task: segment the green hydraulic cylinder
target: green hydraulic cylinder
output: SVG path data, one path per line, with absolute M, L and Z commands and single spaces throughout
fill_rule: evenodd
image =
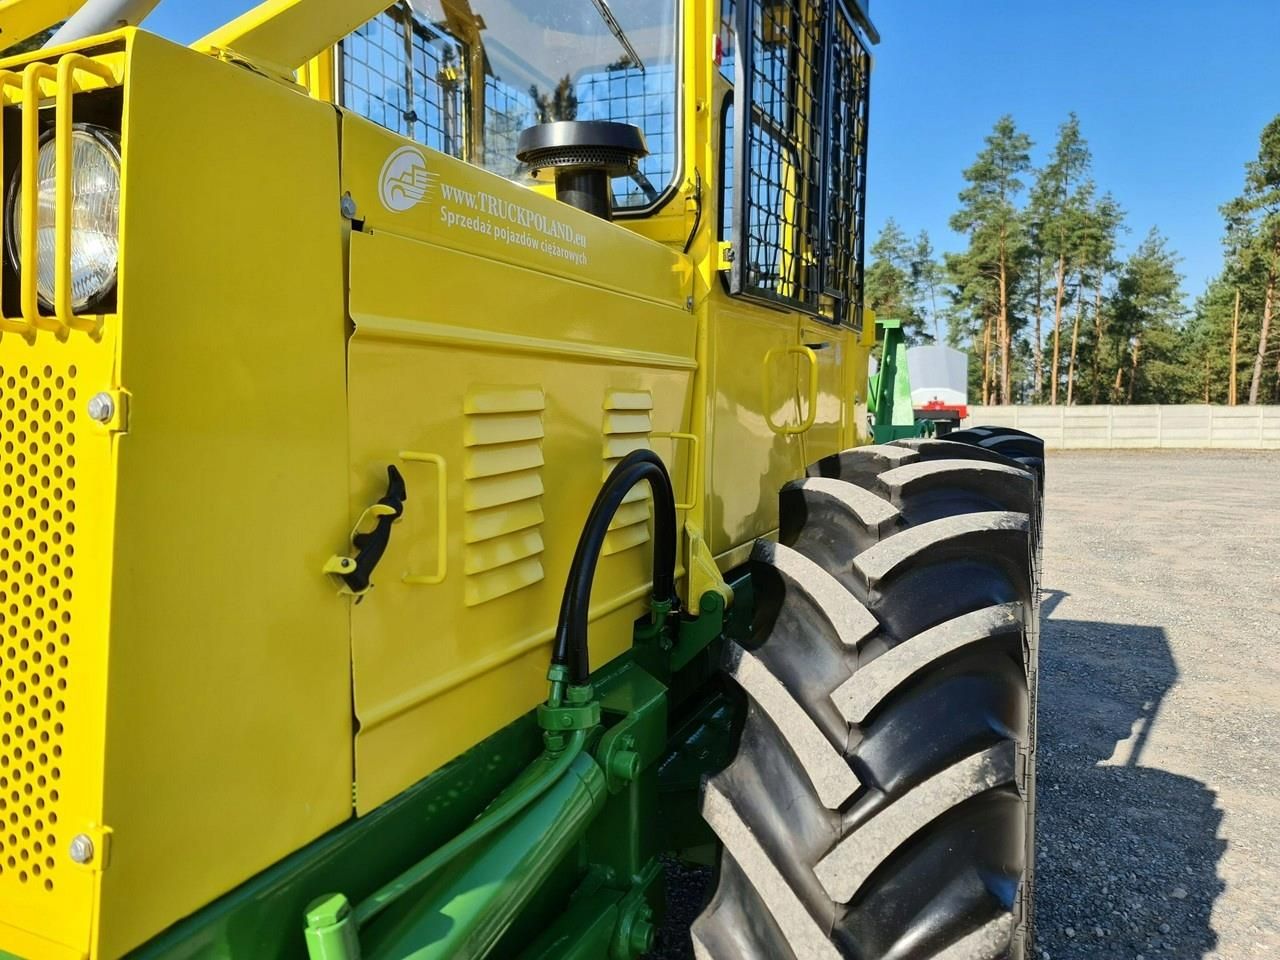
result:
M 608 792 L 605 775 L 596 761 L 586 752 L 577 754 L 561 776 L 500 829 L 472 846 L 446 866 L 404 892 L 361 925 L 353 953 L 310 954 L 338 960 L 469 960 L 486 957 L 556 867 L 582 837 L 603 806 Z M 308 946 L 319 945 L 321 931 L 332 940 L 347 933 L 331 929 L 331 918 L 343 919 L 340 909 L 319 900 L 308 917 Z

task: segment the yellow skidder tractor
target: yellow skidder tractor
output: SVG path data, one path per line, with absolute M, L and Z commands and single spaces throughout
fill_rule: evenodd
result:
M 136 28 L 155 0 L 8 0 L 0 5 L 0 61 L 3 264 L 0 279 L 0 956 L 26 958 L 631 959 L 650 951 L 664 908 L 664 865 L 672 856 L 716 866 L 691 938 L 698 958 L 1027 958 L 1030 949 L 1039 498 L 1044 460 L 1034 437 L 986 429 L 932 441 L 893 415 L 901 385 L 886 362 L 869 398 L 866 373 L 877 324 L 861 303 L 871 22 L 860 0 L 272 0 L 185 48 Z

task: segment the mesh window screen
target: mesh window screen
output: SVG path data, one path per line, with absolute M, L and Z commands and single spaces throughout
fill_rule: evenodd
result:
M 869 57 L 852 18 L 840 0 L 736 0 L 732 33 L 735 97 L 726 184 L 725 215 L 735 247 L 730 289 L 735 293 L 782 304 L 839 321 L 857 324 L 861 297 L 862 229 Z
M 735 79 L 735 66 L 734 52 L 736 40 L 736 20 L 737 14 L 735 0 L 722 0 L 721 4 L 717 30 L 717 52 L 720 58 L 720 70 L 723 76 L 731 82 Z
M 823 293 L 834 300 L 838 320 L 860 323 L 861 296 L 863 281 L 866 170 L 870 59 L 843 4 L 837 4 L 832 22 L 827 88 L 828 96 L 823 231 Z
M 657 198 L 657 194 L 670 183 L 674 176 L 677 139 L 675 123 L 675 72 L 672 65 L 653 65 L 644 70 L 627 66 L 613 68 L 603 72 L 586 74 L 578 78 L 576 85 L 578 101 L 577 119 L 618 121 L 638 125 L 644 132 L 649 152 L 640 162 L 639 168 L 642 179 L 615 179 L 612 184 L 616 207 L 644 207 Z
M 485 132 L 483 157 L 478 159 L 483 167 L 511 179 L 518 175 L 520 166 L 516 159 L 517 141 L 520 131 L 538 122 L 538 106 L 530 90 L 517 89 L 493 74 L 485 77 L 485 93 L 484 112 Z
M 465 85 L 462 81 L 463 49 L 456 41 L 413 16 L 406 8 L 398 5 L 371 19 L 341 42 L 342 103 L 364 117 L 427 146 L 460 158 L 464 155 Z
M 480 165 L 507 178 L 518 179 L 529 173 L 515 158 L 519 131 L 540 122 L 561 119 L 620 121 L 641 127 L 650 152 L 639 163 L 639 176 L 613 181 L 615 209 L 640 209 L 654 203 L 676 178 L 679 141 L 677 122 L 677 80 L 673 43 L 639 67 L 626 57 L 596 63 L 577 72 L 532 86 L 521 53 L 512 49 L 513 37 L 502 33 L 453 36 L 453 20 L 430 21 L 422 6 L 416 14 L 403 2 L 374 18 L 343 40 L 340 49 L 342 104 L 369 119 L 423 144 Z M 518 8 L 557 21 L 556 0 L 545 0 L 545 8 L 531 1 Z M 668 14 L 674 23 L 675 7 L 662 4 L 648 12 L 659 27 Z M 661 48 L 654 26 L 636 32 L 637 41 Z M 569 25 L 600 24 L 588 4 Z M 481 87 L 468 84 L 468 70 L 483 70 L 483 103 L 477 106 Z M 479 131 L 468 122 L 470 110 L 482 111 Z M 545 42 L 547 38 L 536 33 L 526 39 L 528 43 Z M 483 39 L 480 57 L 473 56 Z

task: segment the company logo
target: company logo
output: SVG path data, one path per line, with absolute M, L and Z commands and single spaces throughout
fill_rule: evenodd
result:
M 394 212 L 406 212 L 427 198 L 433 185 L 434 176 L 429 173 L 425 155 L 416 146 L 403 146 L 392 152 L 382 167 L 379 190 L 382 203 L 388 209 Z

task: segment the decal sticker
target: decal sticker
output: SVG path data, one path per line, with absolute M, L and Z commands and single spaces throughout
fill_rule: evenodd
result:
M 392 212 L 405 212 L 428 198 L 436 176 L 429 172 L 425 155 L 417 146 L 403 146 L 392 152 L 382 167 L 379 183 L 380 199 L 384 206 Z

